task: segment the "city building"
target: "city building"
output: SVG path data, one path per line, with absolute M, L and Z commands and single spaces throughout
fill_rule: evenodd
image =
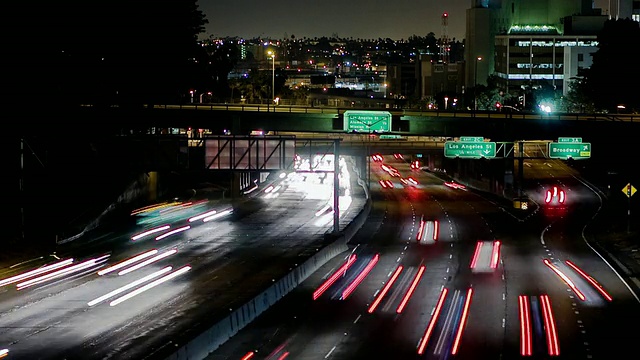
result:
M 589 0 L 473 0 L 471 8 L 467 10 L 467 20 L 465 58 L 466 87 L 471 87 L 477 84 L 486 84 L 486 80 L 489 75 L 497 75 L 505 91 L 524 90 L 549 85 L 565 94 L 569 89 L 568 83 L 584 69 L 591 65 L 591 53 L 597 50 L 597 35 L 609 17 L 593 7 L 593 2 Z

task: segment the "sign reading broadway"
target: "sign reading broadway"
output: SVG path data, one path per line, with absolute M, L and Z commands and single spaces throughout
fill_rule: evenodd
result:
M 344 125 L 343 129 L 350 132 L 353 131 L 373 133 L 372 132 L 382 133 L 391 131 L 391 123 L 392 115 L 390 112 L 382 111 L 353 111 L 349 110 L 344 112 Z
M 551 142 L 549 145 L 548 154 L 549 152 L 549 158 L 556 159 L 583 159 L 590 158 L 591 154 L 591 143 L 573 142 L 559 142 L 555 143 Z
M 444 147 L 444 156 L 451 158 L 470 158 L 474 159 L 483 158 L 496 158 L 496 142 L 473 142 L 451 141 L 446 141 Z

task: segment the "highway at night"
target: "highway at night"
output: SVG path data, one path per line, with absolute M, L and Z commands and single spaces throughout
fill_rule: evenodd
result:
M 131 359 L 148 358 L 174 351 L 175 344 L 196 335 L 212 319 L 225 317 L 234 308 L 242 305 L 290 271 L 301 261 L 316 253 L 326 233 L 332 231 L 333 219 L 331 208 L 332 174 L 321 184 L 318 175 L 310 173 L 279 177 L 275 172 L 268 182 L 255 189 L 250 199 L 237 203 L 183 202 L 159 204 L 156 208 L 140 209 L 137 230 L 121 234 L 112 234 L 83 246 L 70 246 L 66 252 L 61 251 L 2 269 L 0 277 L 0 356 L 12 359 Z M 344 227 L 362 210 L 365 202 L 364 193 L 352 174 L 345 182 L 350 191 L 340 197 L 340 226 Z
M 374 162 L 373 191 L 374 204 L 368 221 L 350 243 L 351 250 L 329 262 L 289 295 L 209 356 L 208 360 L 245 359 L 463 359 L 562 358 L 566 359 L 619 358 L 635 351 L 635 334 L 628 328 L 640 319 L 639 301 L 632 289 L 586 241 L 590 228 L 602 226 L 597 217 L 603 195 L 577 176 L 576 171 L 559 160 L 524 160 L 525 190 L 534 202 L 527 211 L 515 210 L 511 203 L 487 197 L 443 180 L 431 173 L 411 171 L 406 163 L 387 155 L 381 161 L 398 170 L 399 178 Z M 408 176 L 417 180 L 418 185 L 402 183 Z

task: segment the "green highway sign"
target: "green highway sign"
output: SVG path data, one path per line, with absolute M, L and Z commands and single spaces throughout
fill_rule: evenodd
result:
M 550 142 L 548 148 L 549 158 L 556 159 L 585 159 L 591 157 L 591 144 L 589 143 L 560 142 L 556 143 Z
M 496 158 L 496 142 L 474 142 L 452 141 L 446 141 L 444 147 L 444 156 L 451 158 L 471 158 L 475 159 L 482 158 Z
M 391 125 L 392 113 L 385 111 L 358 111 L 346 110 L 343 115 L 344 127 L 342 128 L 346 131 L 369 132 L 367 133 L 375 132 L 382 133 L 391 131 Z
M 559 143 L 582 143 L 582 138 L 580 137 L 559 137 L 558 140 Z
M 484 141 L 484 137 L 466 136 L 461 136 L 459 141 L 464 142 L 482 142 Z

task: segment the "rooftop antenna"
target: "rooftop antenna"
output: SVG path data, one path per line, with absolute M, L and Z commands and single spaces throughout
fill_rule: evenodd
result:
M 448 21 L 448 13 L 444 12 L 441 17 L 442 28 L 442 32 L 441 34 L 439 47 L 440 57 L 443 63 L 449 63 L 450 59 L 449 52 L 450 54 L 450 49 L 449 38 L 447 33 Z

